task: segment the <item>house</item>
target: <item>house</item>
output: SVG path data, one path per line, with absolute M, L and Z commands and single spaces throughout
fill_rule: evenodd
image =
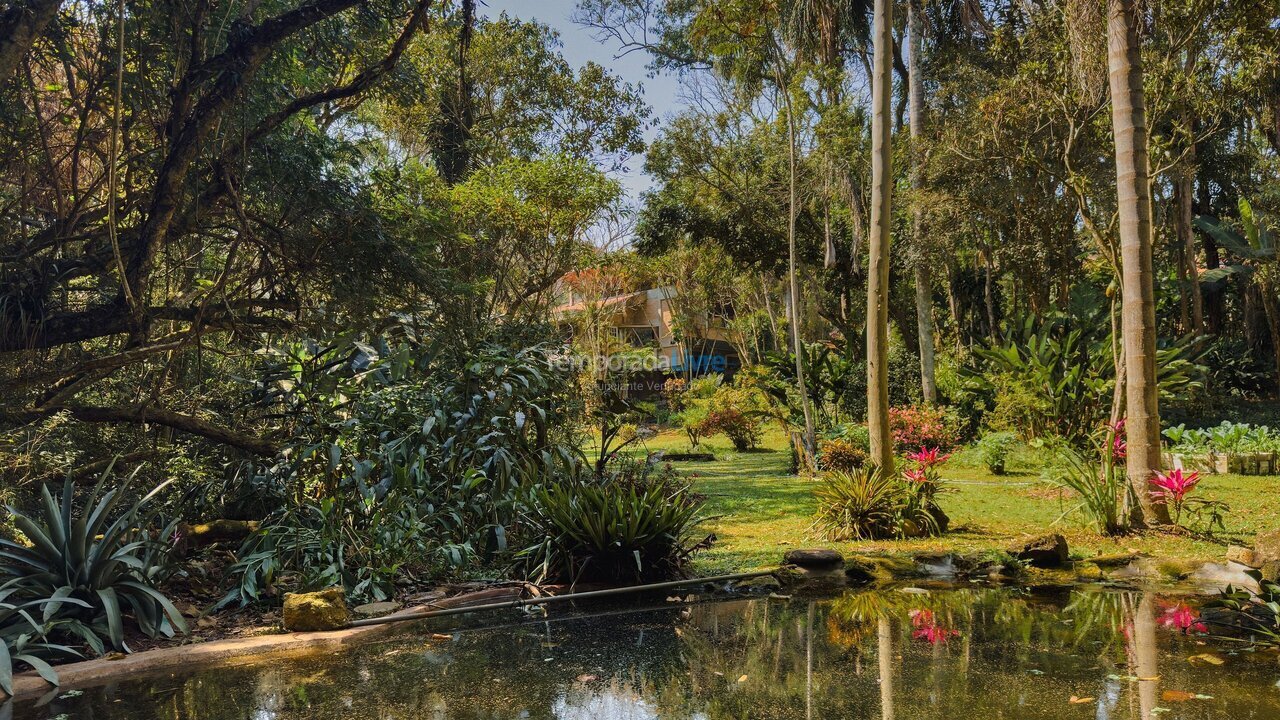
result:
M 671 286 L 617 293 L 598 292 L 599 284 L 591 282 L 592 276 L 574 273 L 563 278 L 560 284 L 561 298 L 565 301 L 551 311 L 553 320 L 566 323 L 576 314 L 592 308 L 608 314 L 608 324 L 617 337 L 629 346 L 638 350 L 648 348 L 653 349 L 657 371 L 662 377 L 679 376 L 695 377 L 709 373 L 720 373 L 730 376 L 741 366 L 740 357 L 727 335 L 726 321 L 732 317 L 731 308 L 694 323 L 702 329 L 697 338 L 678 338 L 676 330 L 679 301 L 677 290 Z

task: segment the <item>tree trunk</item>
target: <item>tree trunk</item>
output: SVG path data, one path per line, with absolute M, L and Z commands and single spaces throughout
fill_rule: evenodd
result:
M 1138 503 L 1133 524 L 1170 522 L 1166 505 L 1151 496 L 1153 474 L 1160 469 L 1160 426 L 1155 361 L 1156 334 L 1151 228 L 1152 224 L 1143 75 L 1136 26 L 1138 20 L 1135 0 L 1108 0 L 1108 56 L 1117 177 L 1117 195 L 1122 263 L 1121 274 L 1121 318 L 1126 372 L 1127 444 L 1126 472 Z
M 912 232 L 915 245 L 914 272 L 915 295 L 923 401 L 933 405 L 937 399 L 934 362 L 934 331 L 932 315 L 932 298 L 930 273 L 925 250 L 922 201 L 919 193 L 922 189 L 922 153 L 919 145 L 923 130 L 923 79 L 921 73 L 922 11 L 919 0 L 908 0 L 908 48 L 910 133 L 912 157 L 913 222 Z
M 812 411 L 807 392 L 804 363 L 805 351 L 802 340 L 799 284 L 797 276 L 797 250 L 796 243 L 797 199 L 796 133 L 794 112 L 789 93 L 789 85 L 784 83 L 785 77 L 781 71 L 781 59 L 779 58 L 778 84 L 783 96 L 788 129 L 789 155 L 789 186 L 788 267 L 792 322 L 792 331 L 797 377 L 797 384 L 805 425 L 803 440 L 805 455 L 803 459 L 806 469 L 813 469 L 816 451 L 816 438 Z
M 1193 225 L 1194 214 L 1193 207 L 1193 179 L 1189 170 L 1180 174 L 1176 181 L 1175 198 L 1177 203 L 1176 228 L 1182 251 L 1187 276 L 1186 289 L 1191 311 L 1190 324 L 1190 331 L 1198 335 L 1204 334 L 1204 314 L 1203 299 L 1199 285 L 1197 263 L 1197 255 Z M 1189 160 L 1194 163 L 1194 148 Z
M 894 448 L 889 426 L 888 374 L 888 316 L 889 266 L 888 255 L 890 243 L 892 186 L 891 107 L 892 0 L 875 0 L 873 39 L 874 51 L 872 142 L 872 197 L 867 300 L 867 380 L 868 422 L 871 458 L 884 472 L 892 474 L 894 468 Z

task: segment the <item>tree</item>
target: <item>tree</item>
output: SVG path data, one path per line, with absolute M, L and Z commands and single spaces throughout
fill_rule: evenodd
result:
M 920 0 L 907 0 L 909 96 L 909 125 L 912 158 L 911 173 L 911 186 L 913 191 L 912 230 L 915 254 L 913 265 L 918 335 L 919 339 L 922 394 L 925 402 L 931 404 L 937 401 L 934 352 L 934 328 L 932 314 L 932 283 L 924 241 L 924 214 L 922 194 L 922 143 L 924 103 L 922 68 L 923 11 Z
M 1161 440 L 1155 358 L 1156 332 L 1150 190 L 1143 70 L 1137 31 L 1138 12 L 1135 0 L 1108 0 L 1108 65 L 1112 103 L 1121 260 L 1121 324 L 1123 337 L 1127 443 L 1126 473 L 1138 504 L 1134 511 L 1134 524 L 1151 523 L 1167 524 L 1170 520 L 1165 504 L 1152 495 L 1154 473 L 1161 469 Z
M 892 218 L 892 151 L 891 142 L 892 44 L 892 0 L 876 0 L 872 35 L 874 47 L 872 135 L 872 178 L 871 229 L 869 247 L 869 274 L 867 292 L 867 397 L 871 458 L 885 473 L 892 473 L 894 466 L 894 446 L 889 427 L 888 366 L 888 348 L 889 256 Z

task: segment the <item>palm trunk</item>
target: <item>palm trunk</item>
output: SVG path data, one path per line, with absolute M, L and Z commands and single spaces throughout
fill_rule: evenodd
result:
M 913 223 L 912 232 L 915 245 L 914 272 L 915 295 L 923 401 L 932 405 L 937 399 L 934 352 L 934 331 L 932 313 L 931 277 L 924 245 L 923 206 L 921 196 L 923 159 L 920 145 L 923 128 L 923 80 L 921 72 L 922 12 L 919 0 L 909 0 L 907 17 L 909 41 L 908 51 L 910 132 L 912 156 Z
M 1133 523 L 1169 523 L 1168 508 L 1151 496 L 1153 474 L 1160 469 L 1160 426 L 1155 361 L 1156 332 L 1151 229 L 1152 225 L 1143 74 L 1136 28 L 1137 18 L 1136 0 L 1108 0 L 1108 61 L 1116 151 L 1117 191 L 1121 253 L 1122 328 L 1126 370 L 1127 447 L 1126 472 L 1138 502 Z
M 872 135 L 872 197 L 867 300 L 867 374 L 868 425 L 872 460 L 886 472 L 892 473 L 894 466 L 894 448 L 889 426 L 888 375 L 888 309 L 889 271 L 888 255 L 891 237 L 892 164 L 891 149 L 891 98 L 892 0 L 876 0 L 873 32 L 874 54 Z
M 779 67 L 778 84 L 783 96 L 788 130 L 789 174 L 788 270 L 791 303 L 792 329 L 798 390 L 805 424 L 803 440 L 804 452 L 803 460 L 807 470 L 813 468 L 816 451 L 816 438 L 812 411 L 807 392 L 804 362 L 805 354 L 801 332 L 800 294 L 797 273 L 796 223 L 797 219 L 797 199 L 796 134 L 794 113 L 788 86 L 783 83 L 784 76 Z

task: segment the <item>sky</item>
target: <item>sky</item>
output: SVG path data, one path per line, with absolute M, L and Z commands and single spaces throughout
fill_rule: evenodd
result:
M 680 80 L 672 75 L 660 75 L 651 78 L 646 66 L 650 56 L 643 52 L 633 52 L 620 58 L 616 57 L 621 49 L 614 43 L 606 44 L 597 40 L 592 31 L 576 24 L 571 19 L 579 0 L 481 0 L 480 14 L 494 18 L 501 12 L 526 20 L 536 20 L 559 31 L 563 44 L 562 53 L 567 61 L 576 68 L 589 61 L 593 61 L 611 70 L 625 80 L 641 87 L 646 101 L 653 109 L 653 117 L 661 121 L 680 109 Z M 650 188 L 651 182 L 643 173 L 643 156 L 628 160 L 626 173 L 618 175 L 631 200 L 638 200 L 641 192 Z M 656 136 L 657 128 L 649 128 L 646 133 L 646 140 L 651 140 Z

